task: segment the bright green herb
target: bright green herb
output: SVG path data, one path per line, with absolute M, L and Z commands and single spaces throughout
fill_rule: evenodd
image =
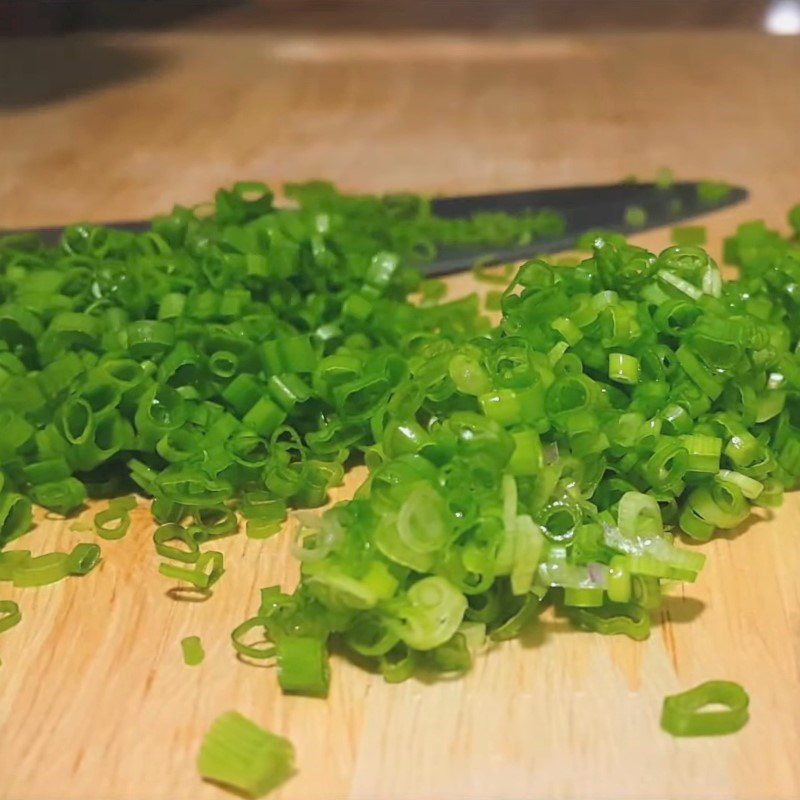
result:
M 671 232 L 671 238 L 674 244 L 679 245 L 701 246 L 706 243 L 706 230 L 704 226 L 697 225 L 695 226 L 690 225 L 673 228 Z
M 669 189 L 675 184 L 675 178 L 673 172 L 669 168 L 663 167 L 657 170 L 655 178 L 655 184 L 658 188 L 664 190 Z
M 291 596 L 267 589 L 257 616 L 244 625 L 263 634 L 266 645 L 252 654 L 270 659 L 284 643 L 341 641 L 392 681 L 408 679 L 420 668 L 464 671 L 472 659 L 461 643 L 461 625 L 478 622 L 493 640 L 518 635 L 545 602 L 554 601 L 579 628 L 642 639 L 650 633 L 650 613 L 659 606 L 661 581 L 694 581 L 705 556 L 675 544 L 676 529 L 699 541 L 741 524 L 754 504 L 771 505 L 800 478 L 800 436 L 791 420 L 800 376 L 795 351 L 800 324 L 785 286 L 800 278 L 800 247 L 762 227 L 744 227 L 728 244 L 728 251 L 743 270 L 739 281 L 722 282 L 716 263 L 699 246 L 676 245 L 658 254 L 596 235 L 590 257 L 570 268 L 538 259 L 523 265 L 501 299 L 502 321 L 486 336 L 419 342 L 407 356 L 409 368 L 372 421 L 375 443 L 365 450 L 370 475 L 355 497 L 318 516 L 300 514 L 293 553 L 301 560 L 301 584 Z M 309 653 L 291 670 L 298 681 L 320 661 Z M 291 691 L 288 665 L 284 662 L 281 683 Z M 237 647 L 246 647 L 239 628 Z
M 286 636 L 278 640 L 276 650 L 279 683 L 283 692 L 327 697 L 329 681 L 328 658 L 324 643 L 318 637 Z
M 88 543 L 84 543 L 76 546 L 67 558 L 66 567 L 69 575 L 85 575 L 92 571 L 100 561 L 101 555 L 101 551 L 99 545 Z
M 576 243 L 576 249 L 583 251 L 593 251 L 595 245 L 598 241 L 616 245 L 621 245 L 625 243 L 625 235 L 618 232 L 599 229 L 593 229 L 582 234 L 578 239 Z
M 227 712 L 216 719 L 203 740 L 197 762 L 198 771 L 203 778 L 236 790 L 254 798 L 261 797 L 287 780 L 294 773 L 294 751 L 289 741 L 264 730 L 237 712 Z
M 70 565 L 67 553 L 53 552 L 26 560 L 15 567 L 12 574 L 13 585 L 17 587 L 32 587 L 50 584 L 60 581 L 69 575 Z
M 479 261 L 472 267 L 472 274 L 477 281 L 488 283 L 507 285 L 515 270 L 513 264 L 500 266 L 490 263 L 484 263 Z
M 224 571 L 224 562 L 222 553 L 215 551 L 206 551 L 199 555 L 191 568 L 183 567 L 168 563 L 160 563 L 159 568 L 159 573 L 166 577 L 185 582 L 198 589 L 207 590 L 220 578 Z
M 0 580 L 12 580 L 14 572 L 17 567 L 30 561 L 31 557 L 31 552 L 27 550 L 11 551 L 0 552 Z
M 645 209 L 639 206 L 630 206 L 625 209 L 624 217 L 624 221 L 627 226 L 634 228 L 643 228 L 647 222 L 647 213 Z
M 196 666 L 202 663 L 204 659 L 204 650 L 199 636 L 189 636 L 181 640 L 181 645 L 184 663 L 189 666 Z
M 30 498 L 57 513 L 72 514 L 90 496 L 105 496 L 125 486 L 128 477 L 178 520 L 189 513 L 218 518 L 210 537 L 235 530 L 227 504 L 259 490 L 274 504 L 315 505 L 324 502 L 328 488 L 341 480 L 345 459 L 374 441 L 366 421 L 384 402 L 405 371 L 405 352 L 415 337 L 461 338 L 487 329 L 473 298 L 419 309 L 405 300 L 418 286 L 433 303 L 444 288 L 440 282 L 421 282 L 415 264 L 431 256 L 439 244 L 508 244 L 560 233 L 564 221 L 548 212 L 511 217 L 488 213 L 467 221 L 435 218 L 427 201 L 413 197 L 345 197 L 325 183 L 288 186 L 295 210 L 277 210 L 265 186 L 245 183 L 217 194 L 214 215 L 205 219 L 182 207 L 154 221 L 150 233 L 136 235 L 90 226 L 69 227 L 57 248 L 43 248 L 34 237 L 5 237 L 0 242 L 5 298 L 0 324 L 0 411 L 4 432 L 0 465 L 6 489 L 0 497 L 0 547 L 30 526 Z M 124 506 L 114 502 L 94 520 L 99 536 L 118 539 L 129 526 Z M 277 521 L 257 512 L 247 530 L 260 538 L 277 531 Z M 244 502 L 240 510 L 247 514 L 256 507 Z
M 739 731 L 749 719 L 749 697 L 743 688 L 737 683 L 719 680 L 706 682 L 688 691 L 665 698 L 662 710 L 661 725 L 664 730 L 675 736 L 699 736 L 728 734 Z M 726 705 L 726 710 L 702 710 L 709 705 Z
M 0 494 L 0 551 L 7 544 L 25 533 L 30 528 L 32 517 L 30 500 L 14 492 Z
M 495 290 L 487 292 L 485 299 L 485 310 L 494 312 L 500 311 L 502 302 L 503 292 Z
M 788 215 L 788 220 L 790 225 L 793 230 L 796 239 L 800 239 L 800 203 L 798 203 L 789 210 Z
M 261 660 L 273 657 L 276 651 L 273 641 L 267 637 L 267 627 L 264 620 L 260 615 L 246 620 L 238 625 L 231 633 L 231 640 L 234 648 L 239 655 Z M 258 632 L 256 640 L 251 643 L 246 642 L 254 630 Z
M 206 591 L 223 572 L 222 556 L 208 540 L 237 533 L 240 512 L 253 538 L 275 534 L 291 508 L 322 506 L 351 463 L 364 462 L 370 475 L 353 499 L 318 515 L 300 511 L 291 549 L 301 563 L 301 581 L 292 594 L 266 589 L 256 616 L 236 629 L 233 642 L 243 656 L 278 659 L 281 684 L 290 691 L 324 695 L 327 685 L 326 649 L 334 641 L 362 656 L 389 681 L 405 680 L 421 669 L 462 673 L 474 657 L 469 635 L 498 641 L 519 635 L 551 601 L 580 627 L 644 638 L 664 581 L 693 581 L 703 557 L 673 541 L 677 529 L 699 542 L 742 523 L 754 505 L 775 507 L 800 478 L 800 396 L 799 244 L 758 223 L 743 225 L 725 244 L 725 259 L 740 268 L 740 280 L 723 282 L 715 261 L 697 245 L 681 243 L 656 254 L 627 244 L 621 234 L 592 232 L 581 239 L 588 257 L 569 265 L 536 258 L 521 266 L 498 298 L 501 319 L 495 327 L 481 315 L 477 296 L 446 301 L 441 282 L 422 281 L 418 269 L 442 244 L 510 244 L 560 232 L 564 222 L 551 214 L 480 215 L 469 221 L 436 219 L 427 201 L 412 197 L 345 197 L 325 183 L 288 187 L 295 208 L 279 210 L 263 184 L 240 184 L 218 193 L 209 217 L 178 207 L 141 236 L 84 225 L 69 228 L 56 248 L 43 248 L 33 237 L 0 239 L 4 298 L 0 320 L 0 545 L 28 530 L 31 498 L 62 514 L 78 509 L 90 497 L 115 497 L 135 487 L 151 498 L 162 574 Z M 90 566 L 100 553 L 0 560 L 0 574 L 35 585 Z M 96 520 L 100 533 L 118 535 L 128 515 L 113 502 Z M 699 194 L 710 202 L 723 198 L 720 185 L 706 184 Z
M 69 553 L 54 552 L 33 558 L 29 550 L 0 552 L 0 581 L 5 580 L 13 581 L 15 586 L 26 587 L 45 585 L 57 582 L 71 575 L 78 576 L 88 574 L 99 562 L 101 554 L 100 548 L 94 544 L 79 544 Z
M 670 216 L 676 217 L 683 213 L 683 208 L 684 208 L 682 200 L 676 197 L 670 199 L 667 206 L 667 211 Z
M 721 202 L 729 195 L 731 188 L 729 184 L 722 182 L 702 181 L 697 186 L 697 197 L 702 202 L 712 204 Z
M 109 540 L 115 540 L 124 537 L 130 525 L 129 512 L 136 507 L 136 498 L 131 496 L 114 499 L 109 503 L 109 507 L 105 510 L 97 513 L 94 518 L 95 530 L 100 537 Z
M 17 603 L 9 600 L 0 600 L 0 633 L 9 630 L 21 621 L 21 614 Z

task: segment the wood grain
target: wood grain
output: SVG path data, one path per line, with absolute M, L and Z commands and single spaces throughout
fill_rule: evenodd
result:
M 709 562 L 699 581 L 669 597 L 653 634 L 646 644 L 568 631 L 558 619 L 545 618 L 535 636 L 488 652 L 464 680 L 390 686 L 337 657 L 329 701 L 281 697 L 272 669 L 237 662 L 227 640 L 230 629 L 257 606 L 259 586 L 296 579 L 285 536 L 260 544 L 239 536 L 224 543 L 228 571 L 207 603 L 177 602 L 166 595 L 171 583 L 158 575 L 147 511 L 141 508 L 126 540 L 103 545 L 104 561 L 91 576 L 35 590 L 1 592 L 20 601 L 24 623 L 0 637 L 0 797 L 4 800 L 212 800 L 225 795 L 195 778 L 194 759 L 201 735 L 216 714 L 234 707 L 296 742 L 299 772 L 276 800 L 492 800 L 762 800 L 800 797 L 800 544 L 796 533 L 800 495 L 793 494 L 781 510 L 707 546 Z M 538 38 L 213 35 L 171 33 L 102 38 L 102 46 L 149 58 L 150 68 L 113 84 L 73 74 L 58 42 L 37 50 L 81 90 L 55 101 L 0 110 L 0 226 L 142 217 L 176 202 L 202 201 L 219 185 L 254 176 L 274 182 L 326 176 L 353 190 L 479 191 L 618 179 L 625 174 L 651 175 L 665 163 L 684 177 L 715 176 L 750 186 L 751 203 L 708 218 L 713 238 L 753 215 L 780 225 L 785 209 L 800 198 L 800 47 L 797 42 L 740 34 Z M 752 721 L 739 735 L 709 741 L 673 740 L 657 728 L 662 696 L 718 676 L 738 680 L 752 693 Z M 66 548 L 85 538 L 58 520 L 46 520 L 26 540 L 35 552 Z M 208 656 L 199 669 L 182 665 L 180 638 L 200 634 Z M 656 231 L 641 242 L 660 248 L 668 236 Z M 469 277 L 453 279 L 453 292 L 469 290 Z M 336 495 L 345 497 L 360 480 L 356 473 Z

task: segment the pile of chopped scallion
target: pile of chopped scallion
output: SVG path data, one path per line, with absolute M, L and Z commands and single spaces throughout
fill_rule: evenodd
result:
M 279 532 L 289 509 L 321 506 L 352 463 L 365 462 L 370 474 L 353 499 L 319 514 L 299 511 L 293 550 L 300 563 L 300 583 L 291 595 L 266 587 L 257 614 L 234 630 L 233 646 L 248 657 L 277 659 L 279 682 L 286 692 L 325 696 L 328 688 L 327 649 L 332 640 L 373 664 L 387 681 L 402 681 L 419 672 L 463 673 L 485 641 L 513 638 L 551 602 L 580 628 L 644 639 L 664 581 L 694 581 L 704 562 L 701 552 L 675 544 L 674 532 L 700 542 L 743 523 L 753 506 L 775 506 L 800 475 L 800 205 L 789 212 L 793 234 L 787 239 L 759 223 L 744 224 L 725 243 L 725 261 L 740 268 L 739 280 L 723 281 L 714 259 L 691 241 L 704 241 L 702 228 L 680 229 L 676 244 L 657 255 L 627 243 L 617 234 L 590 236 L 588 257 L 570 266 L 530 260 L 491 301 L 503 317 L 493 326 L 473 296 L 447 301 L 442 282 L 423 279 L 419 268 L 442 244 L 512 244 L 559 233 L 562 221 L 548 211 L 515 217 L 487 214 L 460 221 L 438 219 L 425 199 L 412 196 L 349 197 L 320 182 L 286 187 L 292 207 L 278 208 L 263 184 L 244 183 L 218 192 L 210 215 L 179 206 L 141 235 L 87 225 L 67 227 L 58 246 L 46 249 L 34 235 L 0 238 L 0 579 L 31 587 L 90 571 L 101 556 L 96 543 L 38 557 L 7 546 L 30 529 L 32 503 L 71 516 L 90 498 L 112 498 L 95 519 L 96 534 L 108 540 L 125 535 L 134 491 L 150 498 L 162 574 L 207 591 L 225 570 L 214 540 L 237 533 L 243 516 L 248 537 L 264 538 Z M 0 631 L 20 621 L 16 604 L 0 600 Z M 233 718 L 259 748 L 281 748 Z M 200 642 L 192 642 L 186 660 L 200 663 Z

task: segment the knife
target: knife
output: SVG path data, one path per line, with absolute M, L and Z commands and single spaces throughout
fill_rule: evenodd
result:
M 432 199 L 431 208 L 436 215 L 450 219 L 467 217 L 480 212 L 501 212 L 514 215 L 526 211 L 549 210 L 560 213 L 566 222 L 563 233 L 557 237 L 538 239 L 527 244 L 497 248 L 444 246 L 439 248 L 436 259 L 422 268 L 427 275 L 442 275 L 470 269 L 476 262 L 489 265 L 507 263 L 571 248 L 582 234 L 596 228 L 629 234 L 676 223 L 744 201 L 749 195 L 743 187 L 730 187 L 725 197 L 716 202 L 703 201 L 698 195 L 698 182 L 680 182 L 665 188 L 652 183 L 625 183 L 539 189 L 491 194 L 439 197 Z M 62 231 L 63 227 L 46 227 L 28 231 L 38 234 L 46 244 L 55 244 Z M 110 227 L 138 233 L 149 229 L 149 221 L 106 223 Z M 645 223 L 637 228 L 625 222 L 625 211 L 631 207 L 641 208 L 645 213 Z

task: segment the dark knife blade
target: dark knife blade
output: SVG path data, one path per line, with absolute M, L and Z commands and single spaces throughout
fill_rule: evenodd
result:
M 744 201 L 749 195 L 743 187 L 731 187 L 724 199 L 714 203 L 699 200 L 696 182 L 679 182 L 666 189 L 651 183 L 626 183 L 557 188 L 494 194 L 436 198 L 432 202 L 432 209 L 437 215 L 449 218 L 465 217 L 478 212 L 493 211 L 515 214 L 528 210 L 547 209 L 561 213 L 565 220 L 564 233 L 556 238 L 534 240 L 527 245 L 498 248 L 492 250 L 456 247 L 440 248 L 436 260 L 424 269 L 427 274 L 440 275 L 467 270 L 478 260 L 486 264 L 502 264 L 571 248 L 582 234 L 595 228 L 630 234 L 658 227 L 675 224 Z M 635 227 L 625 223 L 625 211 L 631 207 L 638 207 L 644 210 L 647 219 L 643 226 Z
M 565 226 L 562 236 L 534 240 L 529 244 L 490 249 L 483 247 L 441 247 L 435 260 L 422 269 L 429 275 L 442 275 L 469 269 L 478 261 L 485 264 L 506 263 L 571 248 L 583 233 L 594 228 L 630 233 L 676 223 L 741 202 L 748 197 L 747 189 L 732 186 L 725 198 L 715 203 L 704 202 L 698 198 L 697 182 L 679 182 L 666 189 L 651 183 L 626 183 L 555 188 L 477 195 L 442 197 L 434 198 L 431 203 L 434 214 L 448 218 L 468 217 L 478 212 L 501 212 L 511 214 L 548 209 L 564 216 Z M 149 221 L 105 222 L 110 227 L 137 233 L 149 230 Z M 625 223 L 625 211 L 631 207 L 638 207 L 644 210 L 647 219 L 643 226 L 635 228 Z M 33 230 L 47 244 L 54 244 L 62 233 L 63 227 L 47 227 Z

